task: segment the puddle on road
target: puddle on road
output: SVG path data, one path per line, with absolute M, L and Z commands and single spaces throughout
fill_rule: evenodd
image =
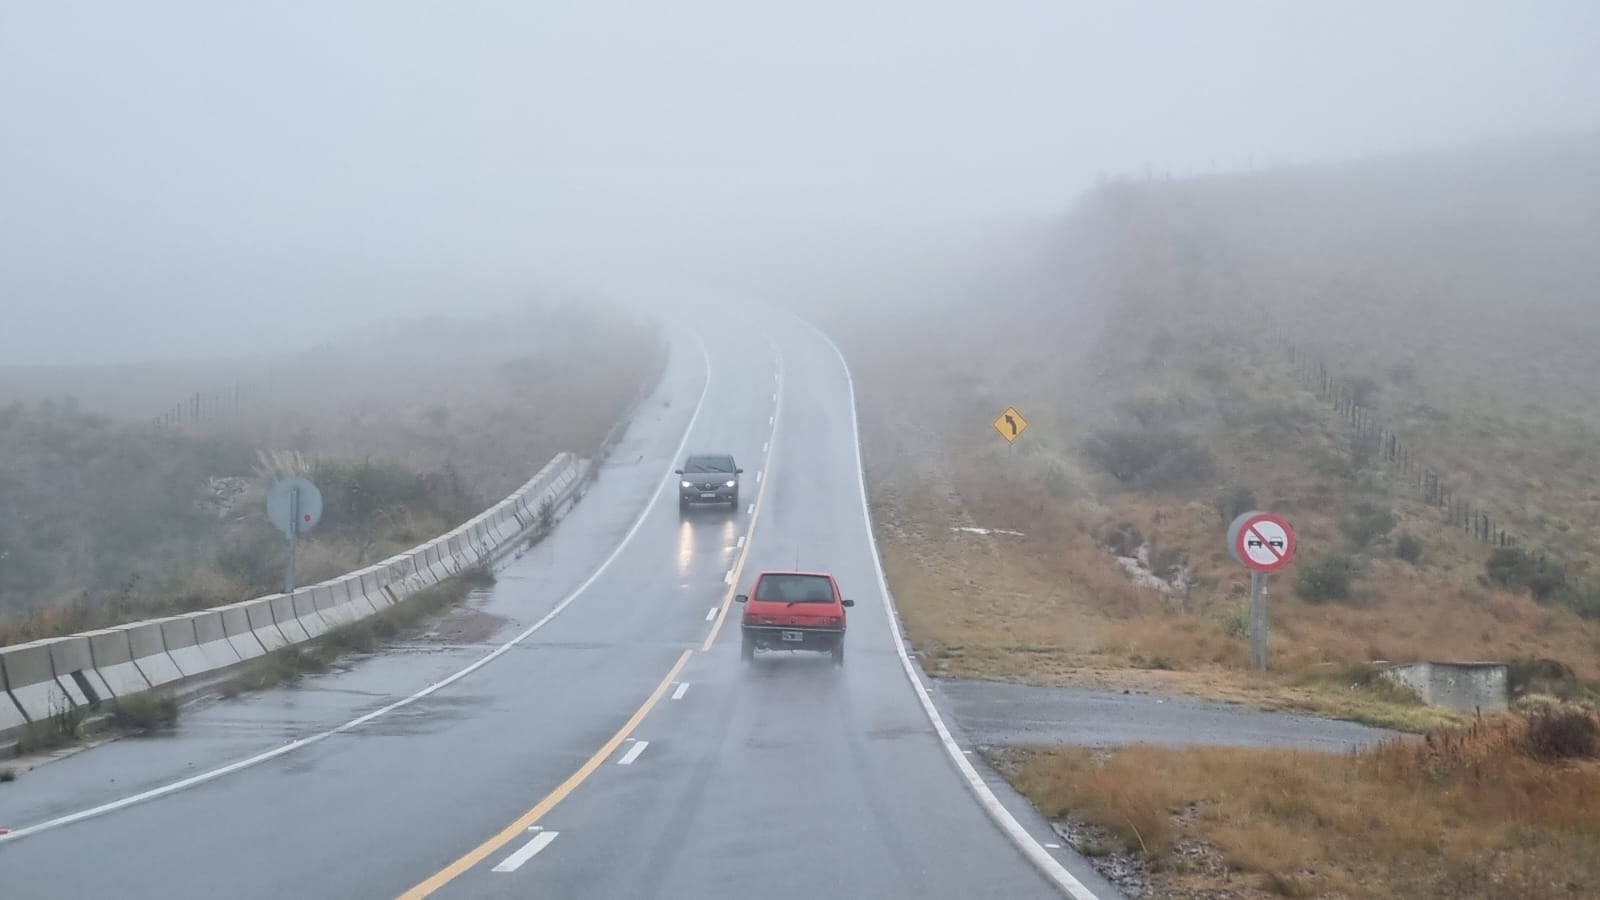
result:
M 488 612 L 485 608 L 492 598 L 493 588 L 478 588 L 469 592 L 462 602 L 449 610 L 418 637 L 412 639 L 412 643 L 444 643 L 454 645 L 476 645 L 489 643 L 494 635 L 509 622 L 508 618 Z
M 446 696 L 434 694 L 395 710 L 356 729 L 342 733 L 341 737 L 406 737 L 439 732 L 450 723 L 468 719 L 477 710 L 492 704 L 493 698 L 482 695 L 463 695 L 453 694 Z
M 866 737 L 873 741 L 890 741 L 910 737 L 922 738 L 930 732 L 927 728 L 911 727 L 885 727 L 872 729 L 866 731 Z

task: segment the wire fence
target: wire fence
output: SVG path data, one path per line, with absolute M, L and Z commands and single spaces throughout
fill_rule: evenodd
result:
M 1437 469 L 1426 462 L 1410 444 L 1371 407 L 1363 404 L 1358 382 L 1342 375 L 1322 358 L 1294 341 L 1280 330 L 1277 338 L 1298 380 L 1341 414 L 1351 432 L 1352 448 L 1359 462 L 1375 459 L 1386 463 L 1393 478 L 1411 487 L 1423 502 L 1439 510 L 1446 521 L 1479 542 L 1498 547 L 1520 548 L 1522 541 L 1479 504 L 1463 494 Z
M 242 389 L 240 384 L 236 383 L 229 388 L 208 392 L 197 392 L 174 404 L 159 415 L 152 417 L 151 424 L 154 429 L 180 428 L 235 415 L 240 411 L 242 399 Z

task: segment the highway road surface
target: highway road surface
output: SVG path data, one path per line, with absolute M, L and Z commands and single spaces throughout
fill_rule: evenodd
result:
M 842 359 L 820 332 L 774 313 L 752 311 L 725 325 L 673 330 L 669 369 L 584 499 L 547 540 L 505 567 L 495 588 L 473 601 L 471 614 L 494 624 L 483 640 L 449 646 L 416 642 L 305 684 L 191 710 L 174 738 L 118 741 L 39 768 L 0 792 L 0 898 L 556 897 L 565 898 L 1118 898 L 1084 861 L 1056 846 L 1049 825 L 975 760 L 963 736 L 929 714 L 940 701 L 904 654 L 875 558 L 861 478 L 852 385 Z M 739 661 L 736 593 L 764 567 L 831 570 L 852 600 L 845 666 L 835 669 L 825 655 L 759 655 L 751 666 Z M 672 469 L 694 450 L 733 452 L 745 470 L 740 508 L 679 513 Z

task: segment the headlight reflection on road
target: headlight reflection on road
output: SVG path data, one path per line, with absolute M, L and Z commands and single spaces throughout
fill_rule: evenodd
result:
M 698 536 L 709 553 L 715 547 L 723 552 L 725 565 L 731 566 L 738 556 L 739 516 L 727 516 L 713 536 L 709 521 L 698 523 L 701 532 Z M 686 519 L 680 523 L 676 567 L 681 583 L 686 584 L 696 549 L 697 533 L 696 523 Z
M 694 529 L 691 522 L 685 520 L 680 523 L 680 530 L 677 561 L 677 573 L 682 578 L 687 578 L 689 572 L 694 550 Z

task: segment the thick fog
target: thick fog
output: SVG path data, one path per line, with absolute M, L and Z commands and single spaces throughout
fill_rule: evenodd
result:
M 445 2 L 61 2 L 0 6 L 0 363 L 104 361 L 300 346 L 373 317 L 499 305 L 545 281 L 706 273 L 807 248 L 908 245 L 931 228 L 943 237 L 1056 214 L 1100 176 L 1150 170 L 1178 175 L 1401 150 L 1600 126 L 1600 5 L 1592 2 L 1138 2 L 862 0 L 778 4 L 726 1 Z

